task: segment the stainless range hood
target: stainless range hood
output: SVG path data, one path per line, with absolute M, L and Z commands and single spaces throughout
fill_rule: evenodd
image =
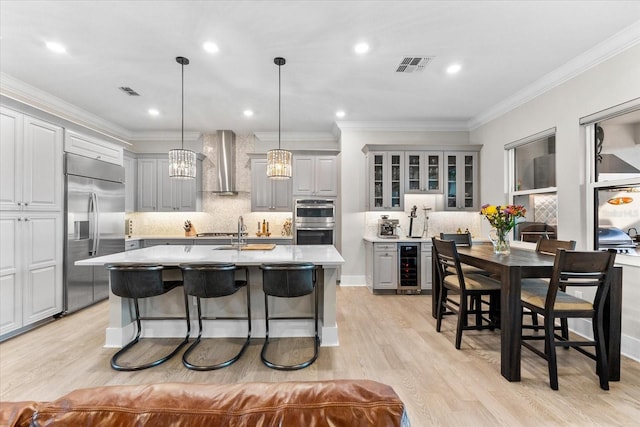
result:
M 236 136 L 234 132 L 229 130 L 217 130 L 216 156 L 217 158 L 218 188 L 213 192 L 220 195 L 237 195 L 236 184 L 236 175 L 235 171 L 236 163 L 236 148 L 235 140 Z

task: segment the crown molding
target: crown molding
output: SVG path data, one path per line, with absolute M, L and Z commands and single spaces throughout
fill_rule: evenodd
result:
M 21 103 L 67 121 L 86 128 L 117 140 L 128 145 L 131 137 L 133 133 L 122 127 L 118 126 L 72 104 L 39 89 L 13 77 L 5 73 L 0 73 L 0 94 Z
M 338 140 L 338 136 L 332 132 L 290 132 L 284 133 L 281 133 L 281 141 L 290 142 L 329 142 L 336 143 Z M 254 135 L 260 142 L 278 142 L 278 132 L 255 132 Z
M 337 127 L 342 131 L 347 130 L 370 131 L 383 132 L 383 131 L 398 132 L 440 131 L 468 131 L 468 126 L 466 121 L 449 121 L 444 120 L 440 121 L 391 121 L 387 122 L 365 121 L 340 121 L 336 122 Z
M 130 138 L 131 142 L 180 142 L 182 139 L 182 135 L 181 131 L 150 131 L 146 132 L 134 132 Z M 201 137 L 203 133 L 190 131 L 191 132 L 184 132 L 184 142 L 197 142 Z
M 584 53 L 574 58 L 555 70 L 547 74 L 529 86 L 500 102 L 484 112 L 471 119 L 467 124 L 468 130 L 473 130 L 497 118 L 522 105 L 594 67 L 628 49 L 640 43 L 640 20 L 603 41 Z

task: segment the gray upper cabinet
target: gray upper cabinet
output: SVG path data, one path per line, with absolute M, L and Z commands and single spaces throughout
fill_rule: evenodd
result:
M 292 212 L 292 179 L 280 180 L 274 180 L 267 177 L 267 160 L 263 158 L 255 158 L 251 160 L 251 211 L 258 211 L 283 212 Z
M 125 212 L 135 212 L 137 208 L 136 204 L 137 202 L 137 189 L 138 169 L 137 160 L 133 154 L 125 150 L 123 158 L 123 164 L 125 171 Z
M 423 194 L 436 193 L 442 193 L 442 162 L 443 152 L 417 152 L 405 152 L 405 193 Z
M 405 164 L 403 152 L 372 152 L 367 153 L 368 171 L 368 210 L 376 211 L 377 210 L 391 210 L 402 211 L 404 208 L 404 166 Z
M 143 212 L 195 211 L 200 210 L 200 185 L 202 178 L 201 160 L 198 159 L 196 179 L 173 179 L 169 177 L 169 162 L 166 153 L 156 155 L 141 155 L 137 163 L 138 171 L 137 175 L 138 179 L 137 210 Z
M 296 154 L 293 158 L 293 196 L 304 196 L 335 197 L 338 193 L 337 157 L 334 155 L 316 155 Z
M 444 152 L 445 181 L 446 188 L 445 197 L 445 210 L 467 210 L 474 211 L 479 209 L 478 197 L 479 193 L 478 188 L 478 152 Z

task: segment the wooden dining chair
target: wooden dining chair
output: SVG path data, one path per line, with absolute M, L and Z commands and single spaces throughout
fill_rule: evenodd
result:
M 472 238 L 470 232 L 463 233 L 440 233 L 440 240 L 453 241 L 457 247 L 472 247 Z M 469 265 L 461 264 L 464 273 L 471 273 L 488 275 L 491 274 L 479 268 Z
M 536 243 L 536 252 L 555 256 L 558 249 L 574 250 L 576 245 L 576 241 L 572 240 L 567 241 L 563 240 L 551 239 L 541 236 Z M 541 286 L 547 288 L 549 283 L 548 279 L 525 279 L 522 283 L 522 288 L 528 288 Z M 563 337 L 568 338 L 568 324 L 566 319 L 562 319 L 560 328 L 562 332 Z M 538 314 L 531 312 L 530 313 L 532 320 L 532 329 L 536 330 L 540 328 L 538 321 Z
M 482 274 L 463 273 L 455 242 L 434 238 L 432 239 L 438 273 L 439 298 L 437 306 L 437 319 L 436 330 L 440 333 L 442 320 L 445 314 L 458 314 L 455 344 L 456 349 L 460 349 L 463 330 L 495 329 L 498 325 L 496 313 L 499 306 L 501 283 L 497 280 Z M 489 296 L 489 309 L 483 311 L 482 304 L 475 304 L 473 308 L 469 307 L 470 299 L 478 300 L 483 296 Z M 476 325 L 469 325 L 467 321 L 467 315 L 476 315 Z M 451 295 L 459 295 L 459 299 L 455 300 Z
M 616 255 L 615 250 L 582 252 L 559 249 L 556 255 L 552 276 L 548 288 L 541 287 L 523 288 L 521 296 L 522 307 L 544 316 L 544 335 L 525 335 L 522 328 L 522 345 L 547 360 L 551 389 L 558 390 L 558 384 L 556 346 L 573 348 L 595 360 L 601 388 L 605 390 L 609 389 L 608 381 L 609 375 L 606 349 L 604 339 L 603 312 L 610 285 L 610 278 Z M 571 340 L 555 333 L 555 319 L 586 318 L 591 320 L 594 338 L 590 340 Z M 578 298 L 566 291 L 573 287 L 579 288 L 582 295 L 590 295 L 588 288 L 596 288 L 591 299 Z M 531 340 L 544 340 L 544 351 L 541 351 L 530 343 Z M 583 346 L 595 346 L 595 354 L 584 350 Z
M 536 252 L 548 254 L 555 255 L 558 249 L 574 250 L 576 245 L 576 241 L 572 240 L 567 241 L 563 240 L 551 239 L 543 237 L 540 237 L 536 244 Z

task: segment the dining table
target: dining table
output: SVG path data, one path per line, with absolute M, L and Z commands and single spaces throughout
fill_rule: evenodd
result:
M 457 251 L 461 263 L 473 266 L 485 270 L 501 280 L 500 315 L 501 355 L 501 373 L 508 381 L 521 381 L 521 341 L 522 327 L 521 278 L 550 278 L 553 271 L 555 256 L 537 252 L 532 249 L 516 247 L 511 247 L 509 254 L 495 254 L 491 243 L 480 243 L 468 247 L 458 246 Z M 611 277 L 610 291 L 606 299 L 604 314 L 605 338 L 608 360 L 610 381 L 620 381 L 622 286 L 622 267 L 614 267 Z M 433 285 L 432 314 L 435 319 L 437 303 L 440 291 L 439 286 Z M 437 269 L 434 263 L 433 274 L 433 284 L 439 284 Z M 433 263 L 437 259 L 433 253 Z

